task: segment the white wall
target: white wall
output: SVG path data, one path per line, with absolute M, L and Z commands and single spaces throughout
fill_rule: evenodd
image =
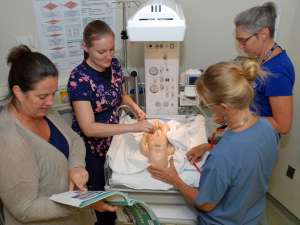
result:
M 288 207 L 291 212 L 300 217 L 300 190 L 299 192 L 300 184 L 300 150 L 299 146 L 300 142 L 300 137 L 299 133 L 300 125 L 300 117 L 299 119 L 300 111 L 300 82 L 299 78 L 300 70 L 300 66 L 299 62 L 300 56 L 300 46 L 299 42 L 300 38 L 300 25 L 299 27 L 300 16 L 299 12 L 300 8 L 300 1 L 290 1 L 294 6 L 292 11 L 289 12 L 289 17 L 294 18 L 288 31 L 290 35 L 286 46 L 292 59 L 293 59 L 296 71 L 296 81 L 294 89 L 294 113 L 293 126 L 290 135 L 283 137 L 281 147 L 279 153 L 279 159 L 274 171 L 270 187 L 270 193 L 275 196 L 284 205 Z M 288 164 L 296 169 L 295 175 L 293 180 L 289 179 L 286 175 Z M 287 17 L 287 15 L 283 15 L 282 17 Z
M 0 86 L 5 86 L 7 82 L 8 67 L 6 65 L 6 58 L 10 48 L 16 45 L 15 37 L 19 36 L 30 35 L 34 36 L 34 45 L 37 45 L 37 31 L 35 18 L 33 16 L 33 8 L 31 0 L 17 1 L 19 0 L 1 0 L 0 15 L 0 28 L 1 32 L 0 39 Z M 1 97 L 1 90 L 0 95 Z
M 34 10 L 32 0 L 1 0 L 0 15 L 0 28 L 1 32 L 0 39 L 0 99 L 6 92 L 8 68 L 6 64 L 6 58 L 9 51 L 12 47 L 17 45 L 16 38 L 25 36 L 28 37 L 32 37 L 32 42 L 30 47 L 32 47 L 36 50 L 41 51 L 38 38 L 38 30 L 37 23 L 36 19 L 34 15 Z M 120 31 L 122 27 L 121 7 L 114 5 L 116 8 L 112 11 L 117 15 L 116 28 L 119 31 L 116 31 L 116 37 L 120 37 Z M 59 81 L 60 85 L 64 85 L 66 83 L 69 73 L 69 72 L 63 70 L 60 74 Z M 122 56 L 121 45 L 121 39 L 119 39 L 116 44 L 117 50 L 117 54 Z M 133 6 L 131 10 L 135 10 Z
M 191 0 L 177 0 L 181 5 L 185 15 L 187 26 L 186 34 L 184 42 L 182 43 L 181 56 L 181 71 L 184 71 L 189 68 L 199 68 L 203 69 L 213 63 L 223 60 L 236 58 L 237 50 L 234 35 L 234 26 L 233 21 L 236 14 L 243 10 L 256 5 L 262 4 L 268 0 L 250 0 L 246 1 L 232 0 L 213 0 L 209 1 Z M 279 26 L 278 40 L 283 46 L 287 46 L 287 42 L 291 34 L 293 18 L 295 13 L 296 0 L 289 1 L 279 0 L 273 0 L 279 7 L 283 14 L 280 19 L 282 25 Z M 143 67 L 143 58 L 139 56 L 143 54 L 143 45 L 138 43 L 129 43 L 128 51 L 130 56 L 129 61 L 130 66 L 137 68 Z
M 234 39 L 234 29 L 233 20 L 236 14 L 245 9 L 267 1 L 257 0 L 212 0 L 208 1 L 192 0 L 177 0 L 181 3 L 186 18 L 187 26 L 187 31 L 184 43 L 182 44 L 181 59 L 181 70 L 185 70 L 189 68 L 205 68 L 209 65 L 218 61 L 230 59 L 234 58 L 237 54 Z M 283 142 L 280 151 L 280 157 L 272 178 L 270 192 L 292 212 L 300 218 L 300 190 L 300 159 L 299 140 L 300 120 L 298 116 L 300 112 L 300 80 L 298 79 L 295 86 L 295 110 L 293 128 L 291 134 L 283 138 Z M 16 45 L 15 36 L 33 35 L 33 44 L 38 48 L 38 40 L 36 23 L 31 0 L 1 0 L 0 15 L 0 86 L 5 85 L 7 77 L 8 71 L 5 61 L 8 51 L 12 46 Z M 278 4 L 281 13 L 278 37 L 278 42 L 287 50 L 295 64 L 298 75 L 300 71 L 298 63 L 300 56 L 300 25 L 299 27 L 300 15 L 295 12 L 300 11 L 300 2 L 296 0 L 273 0 Z M 129 43 L 129 67 L 143 68 L 143 49 L 141 44 L 133 43 Z M 293 166 L 296 170 L 295 176 L 293 181 L 285 176 L 287 165 Z M 61 85 L 69 74 L 61 74 Z M 1 97 L 1 91 L 5 90 L 3 87 L 0 91 Z

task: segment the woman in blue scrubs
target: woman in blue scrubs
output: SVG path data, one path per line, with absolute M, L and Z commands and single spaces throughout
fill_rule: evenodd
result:
M 256 61 L 247 60 L 239 62 L 223 62 L 210 66 L 199 79 L 196 85 L 198 94 L 206 106 L 218 117 L 223 117 L 227 125 L 227 127 L 222 138 L 213 148 L 201 170 L 201 175 L 198 189 L 191 187 L 184 183 L 178 175 L 174 166 L 173 160 L 170 161 L 170 167 L 165 169 L 156 168 L 152 166 L 149 167 L 149 171 L 153 177 L 173 185 L 179 190 L 187 201 L 198 209 L 198 225 L 224 224 L 229 225 L 256 225 L 261 221 L 266 203 L 266 194 L 268 187 L 268 182 L 271 175 L 273 167 L 277 157 L 278 134 L 267 119 L 258 117 L 251 112 L 250 108 L 254 95 L 254 90 L 251 84 L 258 76 L 263 80 L 264 75 Z
M 236 33 L 235 35 L 240 49 L 250 56 L 256 57 L 264 70 L 268 72 L 268 76 L 264 80 L 257 78 L 254 83 L 255 93 L 254 104 L 252 109 L 256 114 L 267 118 L 278 132 L 282 134 L 288 133 L 292 125 L 293 111 L 293 88 L 295 80 L 295 73 L 293 64 L 286 51 L 278 44 L 274 40 L 275 27 L 277 16 L 277 12 L 274 3 L 269 2 L 259 6 L 253 7 L 244 11 L 237 15 L 234 21 L 236 29 Z

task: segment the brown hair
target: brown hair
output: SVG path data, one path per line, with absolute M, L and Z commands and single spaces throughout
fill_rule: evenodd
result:
M 265 73 L 261 70 L 260 66 L 256 61 L 247 59 L 237 62 L 221 62 L 213 65 L 208 68 L 200 77 L 197 81 L 196 86 L 198 94 L 210 103 L 219 104 L 224 103 L 232 106 L 237 109 L 243 109 L 249 107 L 253 100 L 254 94 L 254 90 L 251 83 L 255 80 L 257 76 L 264 77 Z
M 7 63 L 10 67 L 8 78 L 8 83 L 10 92 L 8 98 L 13 94 L 12 91 L 13 86 L 18 85 L 23 92 L 27 92 L 28 91 L 33 90 L 35 84 L 50 76 L 53 77 L 58 77 L 58 71 L 55 65 L 44 55 L 38 52 L 33 52 L 25 45 L 22 45 L 12 48 L 7 58 Z
M 98 20 L 94 20 L 86 25 L 83 32 L 83 41 L 88 48 L 93 46 L 93 41 L 96 40 L 100 39 L 105 36 L 108 35 L 112 35 L 114 38 L 114 33 L 110 27 L 104 21 Z M 84 52 L 84 58 L 87 59 L 88 57 L 88 53 L 86 52 Z

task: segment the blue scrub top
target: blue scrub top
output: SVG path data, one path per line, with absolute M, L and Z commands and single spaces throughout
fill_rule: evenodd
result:
M 267 73 L 267 77 L 263 79 L 259 78 L 256 79 L 253 85 L 255 89 L 254 103 L 251 108 L 257 115 L 265 117 L 271 116 L 273 115 L 269 100 L 270 96 L 293 96 L 293 88 L 295 80 L 295 72 L 294 67 L 292 63 L 285 50 L 284 49 L 281 53 L 267 61 L 261 66 Z
M 205 225 L 219 224 L 232 225 L 257 225 L 262 217 L 265 206 L 265 195 L 267 191 L 269 179 L 272 173 L 272 169 L 277 158 L 277 153 L 278 137 L 277 133 L 266 119 L 261 118 L 251 127 L 241 132 L 225 131 L 224 135 L 211 152 L 202 170 L 199 186 L 199 190 L 196 201 L 197 206 L 206 203 L 213 203 L 217 207 L 208 213 L 199 212 L 198 217 L 198 224 Z

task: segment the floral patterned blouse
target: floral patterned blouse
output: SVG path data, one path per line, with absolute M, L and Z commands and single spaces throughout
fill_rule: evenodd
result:
M 124 81 L 124 75 L 119 61 L 115 58 L 113 58 L 111 67 L 109 67 L 105 72 L 100 72 L 92 68 L 84 61 L 72 71 L 67 85 L 70 102 L 77 101 L 90 101 L 94 114 L 96 122 L 111 124 L 117 124 L 119 120 L 117 113 L 117 108 L 121 105 L 122 99 L 122 85 Z M 75 115 L 73 111 L 72 128 L 83 138 L 86 146 L 87 154 L 88 155 L 106 156 L 105 155 L 111 143 L 112 137 L 98 138 L 90 137 L 86 137 L 81 130 Z

